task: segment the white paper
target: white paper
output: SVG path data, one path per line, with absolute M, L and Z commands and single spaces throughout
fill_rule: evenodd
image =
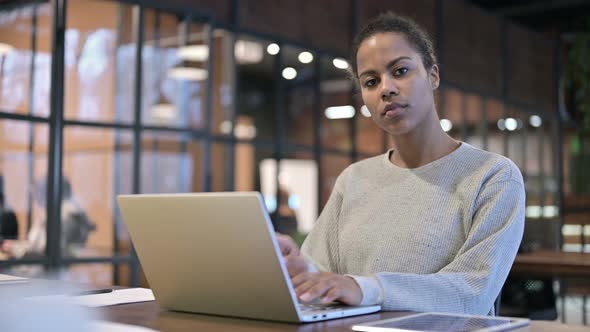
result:
M 19 283 L 23 283 L 28 282 L 29 279 L 27 278 L 20 277 L 9 275 L 4 274 L 0 274 L 0 285 L 7 284 Z
M 144 327 L 125 324 L 111 322 L 101 321 L 91 322 L 91 331 L 96 332 L 154 332 L 158 331 L 148 328 Z
M 75 303 L 90 307 L 98 307 L 122 304 L 129 303 L 133 303 L 151 301 L 155 300 L 152 290 L 144 288 L 132 288 L 128 289 L 114 290 L 113 292 L 107 293 L 78 296 L 74 297 Z

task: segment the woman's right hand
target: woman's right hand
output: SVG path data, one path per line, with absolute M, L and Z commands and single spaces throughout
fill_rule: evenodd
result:
M 288 271 L 291 278 L 292 278 L 304 272 L 307 272 L 308 266 L 304 259 L 300 254 L 299 248 L 292 238 L 284 234 L 276 233 L 276 237 Z

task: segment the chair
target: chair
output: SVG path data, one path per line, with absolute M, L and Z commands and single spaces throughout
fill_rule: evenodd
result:
M 535 278 L 517 277 L 509 275 L 502 290 L 502 299 L 501 314 L 505 316 L 522 317 L 526 317 L 531 319 L 552 320 L 557 319 L 556 295 L 553 289 L 553 278 L 547 278 L 543 279 Z M 528 252 L 540 249 L 544 249 L 559 250 L 559 239 L 561 231 L 561 225 L 559 219 L 551 220 L 526 220 L 524 235 L 521 245 L 519 249 L 519 253 Z

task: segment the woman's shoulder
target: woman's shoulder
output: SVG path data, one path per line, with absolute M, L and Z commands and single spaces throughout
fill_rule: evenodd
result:
M 486 182 L 507 181 L 512 180 L 523 183 L 521 171 L 513 161 L 507 157 L 494 152 L 483 150 L 463 142 L 461 154 L 458 158 L 460 163 L 472 169 L 486 178 Z
M 337 178 L 335 186 L 343 190 L 350 185 L 359 182 L 374 182 L 376 177 L 383 173 L 383 159 L 386 158 L 383 153 L 376 156 L 357 161 L 348 165 L 348 166 L 344 168 Z
M 360 160 L 353 163 L 348 166 L 343 170 L 342 175 L 347 176 L 356 176 L 368 173 L 374 173 L 375 170 L 381 168 L 383 165 L 383 159 L 386 158 L 383 153 L 379 155 Z

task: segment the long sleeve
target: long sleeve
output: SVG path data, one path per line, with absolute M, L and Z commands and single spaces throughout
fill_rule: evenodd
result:
M 472 224 L 465 241 L 452 261 L 435 273 L 424 274 L 381 272 L 366 276 L 353 276 L 363 291 L 363 304 L 381 303 L 385 310 L 442 311 L 478 314 L 488 314 L 508 275 L 522 237 L 524 226 L 525 196 L 523 183 L 514 179 L 509 179 L 488 184 L 480 191 L 475 203 Z
M 331 271 L 337 273 L 339 272 L 339 242 L 338 235 L 339 221 L 343 198 L 341 191 L 343 176 L 340 176 L 336 181 L 334 188 L 326 204 L 312 230 L 306 238 L 302 246 L 301 251 L 308 264 L 308 270 L 313 271 Z

